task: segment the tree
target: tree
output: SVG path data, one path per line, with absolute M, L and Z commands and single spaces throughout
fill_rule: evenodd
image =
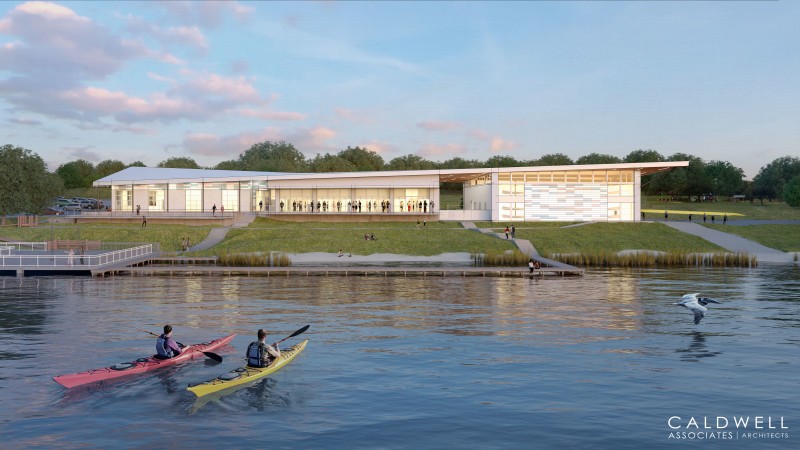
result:
M 179 168 L 200 169 L 201 167 L 196 163 L 194 159 L 187 157 L 172 157 L 157 164 L 157 167 L 164 168 Z
M 95 167 L 94 179 L 99 179 L 115 173 L 125 169 L 125 164 L 120 161 L 116 160 L 104 160 L 97 164 Z
M 580 165 L 601 164 L 615 164 L 623 162 L 619 157 L 603 154 L 594 153 L 590 153 L 589 155 L 582 156 L 576 160 L 576 164 Z
M 351 162 L 337 155 L 326 154 L 323 156 L 317 154 L 315 158 L 309 162 L 310 171 L 318 173 L 333 172 L 353 172 L 358 170 L 356 166 Z
M 467 160 L 460 157 L 454 157 L 450 159 L 445 161 L 438 164 L 438 169 L 459 169 L 476 168 L 485 167 L 480 161 L 476 160 Z
M 544 155 L 530 165 L 543 166 L 551 166 L 570 165 L 574 164 L 573 160 L 566 155 L 561 153 L 557 153 L 553 154 L 548 154 Z
M 658 152 L 654 150 L 650 149 L 645 150 L 640 149 L 630 152 L 624 159 L 624 162 L 629 163 L 652 162 L 660 162 L 664 161 L 664 157 Z
M 222 161 L 212 168 L 215 170 L 242 170 L 240 162 L 237 160 L 228 160 L 226 161 Z
M 434 163 L 419 156 L 411 154 L 392 159 L 386 166 L 386 170 L 430 170 L 436 168 Z
M 307 165 L 304 155 L 291 144 L 282 141 L 275 143 L 268 141 L 264 141 L 253 145 L 239 156 L 240 170 L 284 172 L 305 172 L 307 169 Z
M 519 167 L 525 164 L 510 156 L 496 155 L 489 158 L 483 165 L 483 167 L 491 167 L 495 168 L 500 167 Z
M 783 192 L 783 196 L 784 200 L 789 206 L 794 207 L 800 207 L 800 174 L 789 181 L 784 187 Z
M 139 161 L 135 161 L 127 166 L 128 167 L 146 167 L 146 166 L 143 162 Z
M 79 188 L 85 188 L 90 187 L 95 178 L 95 169 L 92 163 L 82 159 L 63 164 L 56 169 L 56 173 L 62 178 L 64 187 L 68 189 Z
M 761 168 L 758 174 L 754 177 L 753 182 L 754 195 L 763 200 L 763 198 L 771 199 L 776 198 L 782 198 L 784 186 L 795 177 L 800 174 L 800 158 L 787 156 L 776 159 L 767 165 Z
M 6 215 L 22 213 L 37 213 L 50 204 L 53 200 L 63 189 L 63 184 L 59 176 L 49 173 L 44 162 L 41 157 L 27 149 L 10 145 L 5 145 L 0 150 L 0 212 L 4 225 Z
M 358 147 L 350 147 L 338 153 L 338 157 L 351 163 L 355 171 L 379 171 L 383 170 L 385 164 L 383 159 L 380 155 L 373 151 L 364 148 Z
M 729 197 L 735 194 L 741 194 L 744 188 L 744 171 L 740 168 L 733 166 L 730 162 L 724 161 L 712 161 L 705 164 L 705 174 L 711 185 L 711 192 L 717 195 Z

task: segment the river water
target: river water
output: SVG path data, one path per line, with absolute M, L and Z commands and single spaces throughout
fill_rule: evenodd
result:
M 788 266 L 765 266 L 755 269 L 592 271 L 583 277 L 532 279 L 464 278 L 367 278 L 153 277 L 0 279 L 0 447 L 7 448 L 391 448 L 672 448 L 692 443 L 714 448 L 799 448 L 800 416 L 800 269 Z M 238 333 L 231 345 L 216 351 L 226 359 L 221 364 L 200 360 L 98 386 L 64 389 L 51 377 L 105 366 L 151 354 L 155 340 L 130 325 L 156 331 L 167 321 L 175 326 L 175 337 L 186 344 Z M 243 364 L 243 352 L 259 327 L 266 327 L 274 341 L 307 324 L 312 328 L 293 341 L 310 338 L 307 348 L 294 362 L 265 379 L 206 402 L 185 390 L 186 384 L 204 381 Z M 689 311 L 671 304 L 692 291 L 721 300 L 697 327 Z M 733 425 L 748 417 L 747 427 Z

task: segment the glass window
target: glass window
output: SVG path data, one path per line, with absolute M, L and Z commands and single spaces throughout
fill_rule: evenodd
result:
M 565 172 L 553 172 L 553 182 L 564 182 L 565 180 Z
M 228 189 L 222 191 L 222 199 L 221 204 L 226 210 L 233 211 L 238 211 L 239 207 L 239 190 L 226 190 Z
M 566 182 L 569 182 L 574 183 L 579 181 L 579 172 L 573 171 L 568 171 L 570 172 L 566 172 Z
M 185 195 L 186 211 L 201 211 L 202 190 L 198 189 L 191 189 L 189 190 L 185 190 Z

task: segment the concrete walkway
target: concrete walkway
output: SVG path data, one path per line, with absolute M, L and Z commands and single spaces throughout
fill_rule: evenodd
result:
M 515 239 L 510 239 L 518 248 L 523 254 L 534 257 L 538 257 L 539 255 L 535 248 L 530 241 L 522 239 L 514 238 Z M 480 229 L 472 222 L 466 222 L 460 222 L 464 228 L 478 231 L 485 234 L 494 236 L 500 239 L 505 239 L 505 232 L 497 233 L 490 229 Z
M 786 253 L 763 245 L 739 236 L 711 229 L 695 223 L 678 221 L 674 222 L 667 221 L 662 223 L 682 232 L 694 235 L 713 243 L 729 251 L 747 253 L 756 256 L 759 263 L 792 263 L 794 260 L 794 253 Z
M 238 214 L 231 227 L 212 228 L 207 237 L 201 242 L 189 248 L 187 251 L 194 251 L 207 250 L 220 243 L 224 240 L 228 232 L 232 228 L 245 228 L 255 220 L 256 216 L 255 214 Z

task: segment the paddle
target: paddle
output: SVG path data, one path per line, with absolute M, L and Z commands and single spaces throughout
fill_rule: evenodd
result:
M 276 342 L 272 345 L 274 346 L 284 341 L 301 334 L 308 330 L 310 327 L 310 325 L 307 325 L 302 328 L 296 331 L 292 334 L 291 335 Z
M 209 358 L 214 360 L 218 362 L 222 362 L 223 358 L 219 355 L 215 353 L 211 352 L 207 352 L 203 351 L 202 353 Z M 155 337 L 160 337 L 160 335 L 144 329 L 132 325 L 128 325 L 131 327 L 149 334 Z M 178 341 L 178 345 L 182 347 L 187 347 L 183 344 Z

